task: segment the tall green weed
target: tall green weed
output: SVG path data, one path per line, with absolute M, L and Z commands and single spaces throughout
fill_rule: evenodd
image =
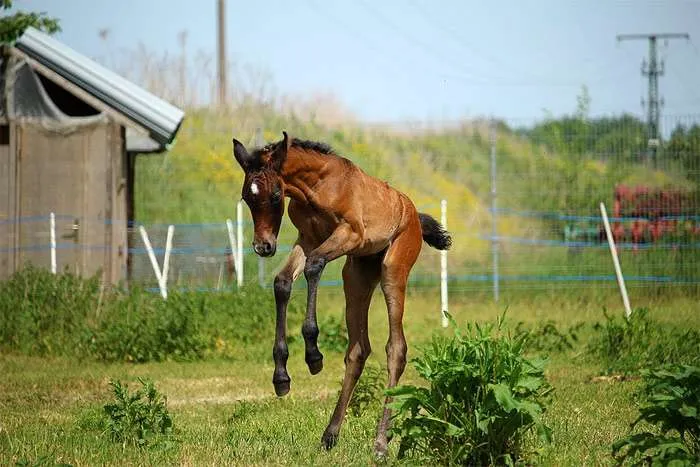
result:
M 395 409 L 393 433 L 400 436 L 399 457 L 408 456 L 421 463 L 480 465 L 515 462 L 524 458 L 522 443 L 523 435 L 534 428 L 542 441 L 551 441 L 551 430 L 543 421 L 542 416 L 546 409 L 552 388 L 544 377 L 544 359 L 528 359 L 522 356 L 527 335 L 521 334 L 514 338 L 501 331 L 502 320 L 497 325 L 469 326 L 464 334 L 457 328 L 452 339 L 434 338 L 432 344 L 413 362 L 417 371 L 428 385 L 423 387 L 408 385 L 392 388 L 387 393 L 395 398 L 392 404 Z
M 173 429 L 173 422 L 168 410 L 166 397 L 158 391 L 151 380 L 138 379 L 142 387 L 133 392 L 129 391 L 128 387 L 118 380 L 110 380 L 114 398 L 114 402 L 104 405 L 104 412 L 106 432 L 113 441 L 121 443 L 125 446 L 130 445 L 141 447 L 157 442 L 171 434 Z
M 651 368 L 666 364 L 700 364 L 700 332 L 692 328 L 683 328 L 654 320 L 648 309 L 636 309 L 627 320 L 622 316 L 612 316 L 604 311 L 605 322 L 595 324 L 594 329 L 597 333 L 589 344 L 589 350 L 595 358 L 599 359 L 604 373 L 638 373 L 645 368 Z
M 670 465 L 685 466 L 700 465 L 700 366 L 678 365 L 672 367 L 643 371 L 642 375 L 645 381 L 645 386 L 642 392 L 644 400 L 638 417 L 631 425 L 631 430 L 641 423 L 647 423 L 655 426 L 658 430 L 631 434 L 613 444 L 613 455 L 621 462 L 627 460 L 636 465 Z

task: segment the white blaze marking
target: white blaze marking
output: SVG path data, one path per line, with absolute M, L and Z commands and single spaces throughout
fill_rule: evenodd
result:
M 253 195 L 257 195 L 259 192 L 259 191 L 258 187 L 256 183 L 252 183 L 250 188 Z

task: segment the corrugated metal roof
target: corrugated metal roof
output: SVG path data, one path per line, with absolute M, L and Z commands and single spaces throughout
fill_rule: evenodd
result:
M 184 112 L 94 61 L 84 56 L 39 30 L 29 27 L 15 44 L 17 49 L 106 104 L 126 117 L 149 131 L 151 138 L 162 145 L 170 144 L 178 131 L 184 116 Z

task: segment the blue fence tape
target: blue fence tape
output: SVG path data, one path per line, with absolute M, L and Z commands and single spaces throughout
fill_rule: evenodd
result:
M 225 230 L 227 229 L 226 222 L 194 223 L 151 223 L 147 224 L 134 221 L 130 221 L 126 224 L 131 228 L 143 226 L 149 228 L 155 227 L 166 228 L 171 225 L 178 228 L 221 228 Z M 240 225 L 253 225 L 252 221 L 243 220 Z M 232 222 L 234 226 L 238 225 L 238 222 L 232 219 Z M 115 222 L 125 222 L 123 221 L 112 221 Z
M 576 247 L 599 248 L 609 248 L 607 242 L 573 241 L 542 239 L 532 239 L 516 237 L 485 235 L 479 234 L 476 238 L 489 241 L 497 241 L 503 243 L 509 243 L 529 245 L 560 247 Z M 691 249 L 700 248 L 700 242 L 688 243 L 635 243 L 623 242 L 621 243 L 616 243 L 616 247 L 623 249 L 672 249 L 676 248 Z
M 536 211 L 522 211 L 509 208 L 488 208 L 487 211 L 491 213 L 504 214 L 519 217 L 525 217 L 571 221 L 587 221 L 602 222 L 602 216 L 591 216 L 571 215 L 561 214 L 556 212 Z M 677 216 L 661 216 L 655 220 L 671 220 L 682 221 L 687 220 L 700 221 L 700 215 L 681 215 Z M 609 221 L 616 222 L 649 221 L 650 217 L 609 217 Z
M 106 250 L 110 248 L 108 245 L 86 245 L 70 243 L 56 243 L 56 250 L 73 250 L 77 249 L 82 250 Z M 49 251 L 51 247 L 49 244 L 36 244 L 13 248 L 0 248 L 0 252 L 5 253 L 15 251 Z
M 610 247 L 604 242 L 568 241 L 498 236 L 484 235 L 476 235 L 479 239 L 487 241 L 497 241 L 503 244 L 516 244 L 536 246 L 605 249 Z M 682 249 L 700 249 L 700 242 L 693 243 L 616 243 L 617 248 L 624 250 L 647 250 L 654 249 L 659 250 Z M 230 253 L 230 247 L 202 247 L 173 247 L 170 255 L 206 254 L 223 256 Z M 57 243 L 56 250 L 106 250 L 111 247 L 105 245 L 86 245 L 71 243 Z M 0 252 L 5 253 L 16 251 L 50 251 L 50 244 L 36 244 L 13 248 L 0 248 Z M 147 249 L 143 247 L 133 247 L 128 249 L 129 254 L 142 255 L 147 254 Z M 277 251 L 283 253 L 291 251 L 293 245 L 278 245 Z M 165 247 L 153 247 L 154 254 L 161 255 L 165 253 Z M 244 254 L 252 254 L 254 250 L 250 247 L 243 247 Z
M 532 283 L 563 282 L 615 282 L 617 278 L 613 275 L 550 276 L 546 275 L 508 275 L 499 277 L 500 282 L 527 282 Z M 680 279 L 668 276 L 625 276 L 625 281 L 629 283 L 666 283 L 680 285 L 700 285 L 700 280 Z M 476 282 L 486 283 L 494 280 L 492 275 L 484 274 L 482 275 L 460 275 L 448 276 L 448 282 L 452 284 Z M 178 287 L 174 289 L 182 292 L 191 291 L 205 292 L 224 291 L 231 288 L 230 286 L 221 289 L 199 286 L 197 287 Z M 321 280 L 319 286 L 327 287 L 337 287 L 342 286 L 342 280 Z M 408 284 L 416 285 L 439 284 L 439 280 L 427 281 L 412 277 Z M 305 289 L 306 285 L 303 281 L 295 285 L 295 289 Z M 149 287 L 147 291 L 160 293 L 160 289 L 156 287 Z M 264 284 L 263 288 L 271 288 L 272 284 Z
M 486 212 L 513 216 L 570 221 L 585 221 L 602 222 L 602 217 L 598 215 L 585 215 L 563 214 L 552 211 L 541 211 L 519 210 L 501 207 L 502 208 L 487 208 Z M 87 222 L 101 222 L 107 225 L 126 223 L 130 228 L 143 226 L 161 228 L 166 228 L 170 225 L 181 228 L 226 228 L 226 222 L 184 223 L 151 223 L 147 224 L 136 221 L 127 221 L 123 219 L 94 219 Z M 46 221 L 50 220 L 48 215 L 40 215 L 36 216 L 28 216 L 16 218 L 0 219 L 0 224 Z M 684 221 L 688 220 L 700 222 L 700 215 L 677 215 L 673 216 L 661 216 L 655 220 L 667 220 Z M 649 221 L 651 217 L 637 216 L 621 217 L 608 217 L 611 222 Z M 74 220 L 78 216 L 62 214 L 55 214 L 56 220 Z M 252 225 L 252 221 L 246 219 L 240 223 L 246 225 Z M 233 221 L 234 225 L 238 225 L 238 221 Z M 421 208 L 433 207 L 429 205 Z
M 12 224 L 26 222 L 37 222 L 44 221 L 49 222 L 51 216 L 47 215 L 42 215 L 38 216 L 28 216 L 16 218 L 0 219 L 0 224 Z M 74 216 L 58 214 L 54 215 L 56 220 L 73 220 L 76 218 Z

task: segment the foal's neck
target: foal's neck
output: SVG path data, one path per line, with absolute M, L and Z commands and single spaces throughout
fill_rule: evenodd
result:
M 325 168 L 332 159 L 329 155 L 320 154 L 315 151 L 302 149 L 291 147 L 288 151 L 287 156 L 283 165 L 281 175 L 285 185 L 285 189 L 288 195 L 294 200 L 307 204 L 313 196 L 315 186 L 325 175 Z

